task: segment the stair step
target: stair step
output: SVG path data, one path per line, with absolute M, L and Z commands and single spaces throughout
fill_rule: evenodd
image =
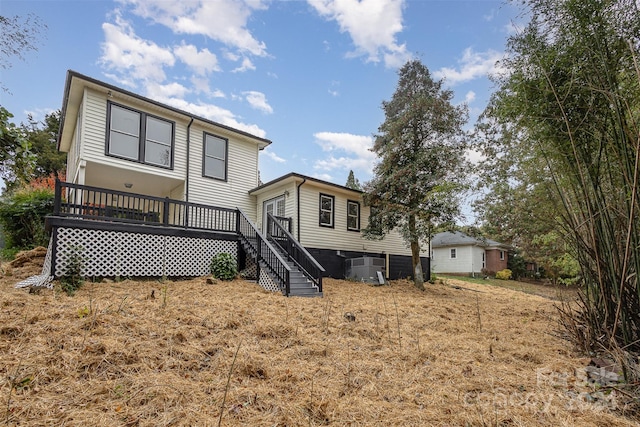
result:
M 297 293 L 291 292 L 289 296 L 304 297 L 322 297 L 323 295 L 323 293 L 322 292 L 304 293 Z
M 289 277 L 289 296 L 310 297 L 322 297 L 323 293 L 318 291 L 318 289 L 314 286 L 312 281 L 307 278 L 303 272 L 302 273 L 294 261 L 288 259 L 288 255 L 276 246 L 273 246 L 290 270 Z M 249 256 L 254 257 L 258 254 L 258 252 L 255 247 L 245 242 L 242 242 L 242 246 Z M 266 247 L 262 247 L 262 255 L 266 257 L 269 255 L 269 251 Z M 260 262 L 261 268 L 265 268 L 265 271 L 269 271 L 265 262 L 261 260 Z

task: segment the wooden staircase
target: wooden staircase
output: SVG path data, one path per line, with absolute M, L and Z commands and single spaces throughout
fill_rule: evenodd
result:
M 289 268 L 289 294 L 287 295 L 284 285 L 281 292 L 286 296 L 317 297 L 316 296 L 322 297 L 323 294 L 313 282 L 307 278 L 296 262 L 291 259 L 286 252 L 282 251 L 276 244 L 272 247 L 281 257 Z M 263 246 L 262 250 L 263 254 L 259 259 L 260 269 L 266 271 L 273 279 L 277 279 L 271 274 L 269 264 L 265 261 L 269 249 Z M 242 241 L 243 248 L 249 257 L 256 259 L 256 255 L 255 242 Z
M 261 271 L 267 273 L 285 296 L 322 297 L 322 277 L 325 271 L 317 262 L 300 244 L 292 235 L 278 224 L 274 225 L 279 232 L 274 236 L 271 232 L 266 238 L 246 216 L 240 209 L 237 225 L 241 244 L 248 257 L 253 259 L 257 265 L 257 280 L 261 281 Z M 274 221 L 273 217 L 269 214 L 269 219 Z
M 291 270 L 289 274 L 289 287 L 290 289 L 289 296 L 314 297 L 318 296 L 322 297 L 323 295 L 321 291 L 319 291 L 317 286 L 310 280 L 306 276 L 299 267 L 296 262 L 289 258 L 287 253 L 283 252 L 276 244 L 275 248 L 285 260 Z

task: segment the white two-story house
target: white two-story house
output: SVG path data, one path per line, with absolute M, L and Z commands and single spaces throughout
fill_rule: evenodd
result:
M 209 262 L 215 253 L 228 252 L 237 257 L 241 269 L 249 276 L 254 276 L 263 287 L 291 295 L 322 294 L 322 277 L 345 277 L 347 260 L 355 258 L 376 258 L 388 279 L 412 275 L 410 251 L 397 233 L 391 233 L 378 242 L 365 239 L 360 231 L 367 226 L 369 208 L 363 204 L 361 192 L 297 173 L 290 173 L 265 184 L 259 184 L 259 151 L 270 145 L 270 141 L 175 108 L 69 70 L 64 93 L 58 149 L 67 153 L 67 182 L 58 185 L 55 212 L 47 221 L 52 233 L 52 276 L 62 275 L 74 251 L 80 250 L 85 261 L 84 274 L 90 276 L 193 276 L 208 274 Z M 424 252 L 424 269 L 428 271 L 428 253 Z

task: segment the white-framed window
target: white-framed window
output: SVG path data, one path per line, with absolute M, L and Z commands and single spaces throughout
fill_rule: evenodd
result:
M 125 159 L 167 168 L 173 168 L 174 123 L 133 109 L 108 102 L 108 122 L 106 154 Z
M 334 227 L 334 213 L 335 197 L 330 195 L 323 194 L 321 193 L 319 197 L 319 225 L 327 227 Z
M 169 122 L 150 116 L 146 116 L 145 139 L 145 163 L 148 163 L 161 166 L 169 166 L 171 163 L 171 157 L 173 138 L 173 124 Z
M 499 252 L 500 260 L 504 260 L 505 259 L 504 256 L 504 251 L 500 250 L 502 251 Z
M 227 177 L 227 169 L 228 140 L 208 133 L 204 133 L 203 173 L 203 176 L 226 181 Z
M 450 248 L 450 258 L 452 259 L 456 259 L 457 257 L 457 250 L 456 248 L 452 248 L 451 250 Z
M 360 231 L 360 206 L 359 202 L 355 201 L 347 200 L 347 229 L 350 231 Z

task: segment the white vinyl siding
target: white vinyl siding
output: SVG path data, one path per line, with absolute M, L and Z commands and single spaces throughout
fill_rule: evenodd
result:
M 300 189 L 300 204 L 301 221 L 300 240 L 303 246 L 311 248 L 339 250 L 389 254 L 410 256 L 411 252 L 398 232 L 394 230 L 387 234 L 383 240 L 368 240 L 363 237 L 361 232 L 357 233 L 347 230 L 347 201 L 354 198 L 354 194 L 339 191 L 332 193 L 325 188 L 314 187 L 312 183 L 306 182 Z M 320 227 L 318 218 L 319 193 L 335 195 L 334 212 L 335 228 Z M 361 204 L 360 215 L 361 221 L 360 226 L 362 230 L 367 227 L 370 208 Z M 427 246 L 421 252 L 421 256 L 428 257 Z M 297 229 L 294 224 L 294 234 L 297 238 Z
M 225 134 L 222 129 L 211 127 L 204 128 L 198 123 L 191 126 L 191 135 L 189 195 L 189 201 L 234 209 L 238 206 L 252 221 L 257 222 L 255 198 L 249 195 L 248 191 L 258 186 L 258 147 L 255 142 L 236 138 L 231 133 Z M 226 181 L 203 177 L 204 151 L 203 145 L 205 132 L 209 134 L 215 134 L 222 138 L 228 138 L 227 153 L 228 160 Z
M 461 274 L 480 273 L 483 267 L 483 261 L 484 249 L 477 246 L 468 245 L 466 246 L 446 247 L 432 248 L 433 256 L 431 262 L 432 269 L 436 273 L 457 273 Z M 452 257 L 452 251 L 455 251 L 455 257 Z

